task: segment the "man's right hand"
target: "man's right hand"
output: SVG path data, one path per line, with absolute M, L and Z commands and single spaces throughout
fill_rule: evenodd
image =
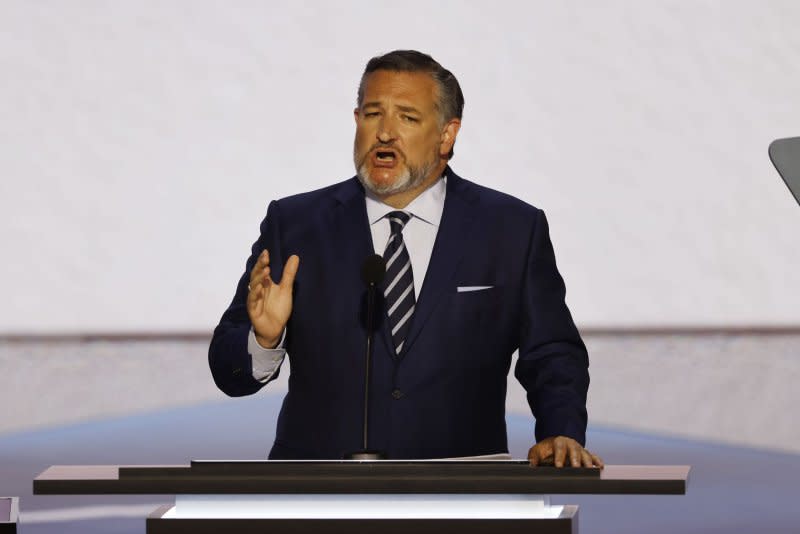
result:
M 282 333 L 291 314 L 293 285 L 299 265 L 299 258 L 296 254 L 289 257 L 284 267 L 281 280 L 277 283 L 273 281 L 270 274 L 269 257 L 269 251 L 265 249 L 260 255 L 250 274 L 250 281 L 248 286 L 247 307 L 248 314 L 253 327 L 256 339 L 261 346 L 267 348 L 274 348 L 279 343 Z

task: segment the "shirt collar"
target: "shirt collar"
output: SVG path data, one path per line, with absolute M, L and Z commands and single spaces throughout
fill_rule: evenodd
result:
M 410 214 L 414 217 L 434 226 L 438 227 L 440 223 L 444 205 L 447 177 L 443 176 L 419 195 L 402 210 Z M 396 209 L 384 203 L 367 189 L 365 194 L 367 215 L 371 226 Z

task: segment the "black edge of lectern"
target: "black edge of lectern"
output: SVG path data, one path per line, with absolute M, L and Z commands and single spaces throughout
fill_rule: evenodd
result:
M 120 479 L 186 476 L 202 478 L 226 476 L 299 477 L 312 477 L 316 479 L 327 476 L 352 478 L 381 476 L 392 477 L 431 477 L 432 473 L 443 478 L 455 476 L 470 477 L 494 476 L 559 478 L 572 477 L 600 477 L 600 468 L 558 468 L 550 466 L 531 467 L 527 460 L 499 462 L 454 462 L 450 461 L 434 462 L 414 462 L 388 461 L 366 462 L 341 461 L 323 462 L 273 461 L 193 461 L 188 468 L 180 466 L 120 467 L 119 474 Z
M 275 465 L 276 469 L 290 469 L 278 474 L 224 472 L 211 474 L 192 473 L 190 466 L 162 467 L 124 467 L 108 466 L 102 475 L 90 476 L 59 475 L 46 472 L 34 480 L 34 494 L 148 494 L 157 495 L 180 494 L 352 494 L 367 493 L 396 494 L 435 494 L 439 493 L 472 494 L 685 494 L 688 466 L 681 466 L 669 476 L 640 474 L 641 467 L 621 466 L 618 474 L 605 472 L 603 476 L 572 476 L 562 469 L 549 468 L 548 475 L 530 476 L 538 469 L 525 466 L 484 466 L 483 473 L 473 465 L 461 473 L 451 467 L 446 473 L 436 467 L 404 473 L 393 470 L 384 471 L 352 466 L 338 473 L 300 470 Z M 625 475 L 624 469 L 634 468 Z
M 376 480 L 355 485 L 350 479 L 329 479 L 324 482 L 284 480 L 275 481 L 231 479 L 200 480 L 196 479 L 141 479 L 133 481 L 120 481 L 112 485 L 107 481 L 82 480 L 78 481 L 34 481 L 34 495 L 117 495 L 222 494 L 361 494 L 365 493 L 384 494 L 507 494 L 511 493 L 528 494 L 624 494 L 681 495 L 687 493 L 684 480 L 634 481 L 605 481 L 573 478 L 569 479 L 537 479 L 535 484 L 516 480 L 495 479 L 491 481 L 451 480 L 445 483 L 418 479 L 400 480 Z

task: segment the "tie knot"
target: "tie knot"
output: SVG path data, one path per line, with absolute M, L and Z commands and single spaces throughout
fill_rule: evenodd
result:
M 403 211 L 392 211 L 387 216 L 390 222 L 391 234 L 401 233 L 404 227 L 409 220 L 411 216 L 407 213 Z

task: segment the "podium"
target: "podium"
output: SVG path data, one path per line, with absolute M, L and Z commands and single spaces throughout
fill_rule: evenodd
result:
M 159 507 L 146 519 L 147 534 L 208 533 L 336 533 L 429 534 L 456 531 L 463 534 L 518 533 L 574 534 L 578 532 L 578 506 L 550 504 L 548 494 L 685 494 L 690 466 L 607 466 L 603 469 L 531 467 L 526 460 L 490 461 L 193 461 L 189 466 L 52 466 L 35 478 L 32 489 L 36 495 L 114 494 L 175 494 L 175 504 Z
M 18 497 L 0 497 L 0 534 L 15 534 L 17 530 L 16 526 L 18 518 Z

